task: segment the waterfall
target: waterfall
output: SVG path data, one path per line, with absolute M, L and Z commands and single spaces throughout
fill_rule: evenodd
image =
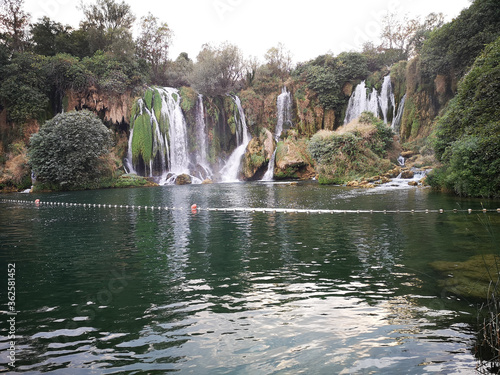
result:
M 406 96 L 406 94 L 405 94 L 400 101 L 396 116 L 395 117 L 391 125 L 391 127 L 396 134 L 400 133 L 399 132 L 403 114 Z
M 292 113 L 291 109 L 292 105 L 291 96 L 290 92 L 288 92 L 286 86 L 282 88 L 282 93 L 278 96 L 277 101 L 277 124 L 275 130 L 275 139 L 276 143 L 278 142 L 280 137 L 283 130 L 284 125 L 291 126 L 292 122 Z M 261 181 L 270 181 L 273 179 L 276 154 L 276 150 L 275 150 L 268 164 L 268 168 Z
M 378 94 L 375 88 L 373 88 L 371 93 L 369 96 L 368 100 L 368 104 L 366 110 L 367 111 L 373 113 L 377 118 L 379 115 L 379 105 Z
M 128 143 L 128 150 L 124 165 L 128 173 L 140 173 L 146 176 L 157 177 L 160 185 L 175 183 L 176 177 L 181 174 L 190 174 L 193 183 L 201 183 L 201 179 L 193 176 L 190 170 L 191 165 L 188 143 L 187 124 L 181 108 L 181 97 L 177 89 L 168 87 L 154 87 L 147 90 L 144 98 L 137 101 L 135 113 Z M 136 143 L 139 148 L 142 158 L 134 166 L 133 153 L 133 147 Z M 198 162 L 208 168 L 206 161 L 206 143 L 202 146 L 204 157 L 197 158 Z
M 127 155 L 124 161 L 124 167 L 126 172 L 128 173 L 137 174 L 137 173 L 134 168 L 133 161 L 132 149 L 133 131 L 133 127 L 130 131 L 129 139 L 128 142 L 128 146 Z
M 245 152 L 247 146 L 250 141 L 250 137 L 248 131 L 245 117 L 241 102 L 238 96 L 232 96 L 234 102 L 237 108 L 235 112 L 236 126 L 236 132 L 237 146 L 230 156 L 225 165 L 221 170 L 221 177 L 223 182 L 233 182 L 238 181 L 238 174 L 242 158 Z
M 268 168 L 262 179 L 262 181 L 272 181 L 274 176 L 274 168 L 275 164 L 276 152 L 277 150 L 275 149 L 270 160 L 268 164 Z
M 292 105 L 291 96 L 285 85 L 282 90 L 282 93 L 278 96 L 277 101 L 277 122 L 275 130 L 275 136 L 276 142 L 280 138 L 284 125 L 291 126 L 291 120 L 292 116 L 291 109 Z
M 365 81 L 363 81 L 357 85 L 354 91 L 349 100 L 345 118 L 344 123 L 345 125 L 361 115 L 362 112 L 368 110 L 367 99 L 367 93 Z
M 384 123 L 388 124 L 388 112 L 391 108 L 393 111 L 393 117 L 394 119 L 395 102 L 395 98 L 392 89 L 392 85 L 390 75 L 386 75 L 384 79 L 379 98 L 379 103 L 383 118 Z
M 200 173 L 200 178 L 203 179 L 208 178 L 212 178 L 212 171 L 207 160 L 207 139 L 205 117 L 203 103 L 203 97 L 200 93 L 197 98 L 196 123 L 196 137 L 198 148 L 197 147 L 196 161 L 198 165 L 202 170 Z
M 380 95 L 374 87 L 368 95 L 365 81 L 363 81 L 357 85 L 349 100 L 344 121 L 344 125 L 348 123 L 360 116 L 362 112 L 367 111 L 373 113 L 377 118 L 381 114 L 385 124 L 388 122 L 388 111 L 392 108 L 394 112 L 395 105 L 395 101 L 390 78 L 390 74 L 384 77 Z
M 180 104 L 181 99 L 177 89 L 173 88 L 159 88 L 158 91 L 160 92 L 162 101 L 161 114 L 163 116 L 167 116 L 169 124 L 168 134 L 170 139 L 169 172 L 177 174 L 189 173 L 189 158 L 187 140 L 187 132 L 186 123 Z

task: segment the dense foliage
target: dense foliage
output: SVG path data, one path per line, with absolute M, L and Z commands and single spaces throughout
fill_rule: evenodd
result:
M 343 184 L 351 180 L 375 175 L 390 168 L 391 163 L 383 158 L 386 154 L 388 148 L 392 145 L 393 139 L 392 131 L 380 120 L 376 118 L 369 112 L 364 112 L 359 120 L 360 127 L 347 132 L 320 132 L 314 135 L 309 142 L 308 151 L 318 164 L 319 182 L 323 184 Z
M 428 40 L 424 43 L 420 53 L 424 72 L 429 79 L 433 79 L 438 74 L 453 74 L 458 78 L 464 75 L 486 44 L 493 42 L 500 34 L 500 7 L 497 0 L 476 0 L 453 21 L 434 31 Z
M 314 90 L 318 94 L 319 100 L 323 107 L 329 109 L 339 109 L 347 103 L 349 96 L 344 93 L 342 89 L 346 82 L 365 79 L 369 74 L 366 56 L 360 53 L 352 52 L 348 53 L 343 53 L 336 57 L 332 55 L 323 55 L 305 64 L 298 67 L 295 74 L 304 76 L 310 89 Z
M 431 185 L 447 188 L 461 195 L 480 196 L 500 196 L 500 36 L 496 41 L 487 46 L 485 50 L 476 60 L 472 68 L 459 84 L 457 96 L 450 102 L 449 109 L 439 121 L 436 131 L 436 156 L 444 163 L 444 167 L 434 172 L 430 179 Z
M 225 43 L 217 47 L 214 47 L 207 44 L 197 56 L 197 62 L 190 77 L 191 84 L 197 91 L 205 95 L 212 96 L 216 96 L 225 95 L 241 87 L 238 86 L 243 77 L 243 60 L 241 52 L 237 46 Z
M 112 145 L 111 133 L 98 117 L 88 111 L 75 111 L 67 113 L 60 114 L 45 123 L 38 133 L 32 136 L 30 142 L 30 148 L 28 152 L 30 163 L 34 172 L 39 180 L 48 184 L 53 184 L 62 189 L 68 189 L 95 184 L 102 172 L 101 163 L 101 157 L 107 153 Z

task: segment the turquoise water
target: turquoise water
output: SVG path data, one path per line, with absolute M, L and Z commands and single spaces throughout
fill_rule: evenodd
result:
M 445 277 L 428 266 L 435 260 L 466 260 L 474 255 L 499 252 L 494 237 L 500 227 L 500 216 L 496 213 L 451 213 L 449 209 L 497 209 L 499 201 L 463 200 L 417 188 L 366 191 L 306 184 L 241 183 L 23 195 L 7 195 L 4 199 L 54 202 L 177 207 L 172 210 L 37 205 L 7 201 L 0 202 L 0 302 L 3 313 L 0 337 L 0 370 L 16 373 L 85 374 L 162 374 L 172 372 L 183 374 L 458 374 L 473 374 L 477 363 L 472 351 L 475 340 L 476 302 L 451 294 L 437 282 Z M 331 214 L 190 211 L 193 202 L 202 208 L 259 207 L 358 210 L 448 210 L 443 213 Z M 7 271 L 10 263 L 15 263 L 16 349 L 15 366 L 9 366 Z

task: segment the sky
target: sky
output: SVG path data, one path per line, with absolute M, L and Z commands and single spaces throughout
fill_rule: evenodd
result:
M 241 49 L 245 58 L 256 56 L 262 63 L 267 50 L 281 43 L 291 52 L 294 62 L 304 62 L 326 53 L 338 54 L 344 51 L 360 51 L 364 42 L 371 41 L 377 45 L 381 32 L 383 16 L 390 12 L 411 18 L 419 17 L 423 20 L 430 12 L 443 13 L 446 21 L 450 21 L 471 4 L 470 0 L 311 0 L 304 1 L 284 0 L 165 0 L 159 1 L 125 0 L 138 20 L 150 12 L 162 22 L 166 22 L 174 33 L 172 45 L 169 52 L 170 58 L 174 59 L 182 52 L 187 52 L 190 58 L 195 59 L 203 44 L 207 43 L 217 46 L 224 42 L 235 44 Z M 51 20 L 77 28 L 84 15 L 79 8 L 80 0 L 25 0 L 25 11 L 31 14 L 33 23 L 43 16 L 48 16 Z M 87 5 L 93 0 L 84 0 Z

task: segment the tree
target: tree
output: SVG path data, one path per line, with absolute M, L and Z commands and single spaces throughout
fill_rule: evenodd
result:
M 170 61 L 167 63 L 166 74 L 166 81 L 168 86 L 177 87 L 186 86 L 190 85 L 189 78 L 193 71 L 194 65 L 193 61 L 189 57 L 186 52 L 181 52 L 175 61 Z
M 99 50 L 112 53 L 118 56 L 126 57 L 128 55 L 133 55 L 134 45 L 131 31 L 135 18 L 131 11 L 131 7 L 123 1 L 119 4 L 112 0 L 99 0 L 94 4 L 81 6 L 85 17 L 81 24 L 81 28 L 87 32 L 91 52 L 93 53 Z
M 282 43 L 278 43 L 277 47 L 273 47 L 268 50 L 265 55 L 265 59 L 268 66 L 272 73 L 279 76 L 283 79 L 290 74 L 293 67 L 292 59 L 292 55 L 290 51 L 285 49 L 285 47 Z
M 27 45 L 27 27 L 29 23 L 29 19 L 30 15 L 23 10 L 24 0 L 0 0 L 0 39 L 3 39 L 5 44 L 14 52 L 20 52 L 24 51 Z
M 76 111 L 60 114 L 45 123 L 38 132 L 31 137 L 28 155 L 31 166 L 39 181 L 57 185 L 63 189 L 68 189 L 90 185 L 96 183 L 101 173 L 100 166 L 100 161 L 103 156 L 108 153 L 112 145 L 111 131 L 107 128 L 97 116 L 89 111 Z
M 225 43 L 216 48 L 209 45 L 204 45 L 202 50 L 198 55 L 197 60 L 190 78 L 190 81 L 196 90 L 205 95 L 212 96 L 225 95 L 237 89 L 243 76 L 243 61 L 241 52 L 237 46 Z
M 470 7 L 462 11 L 457 18 L 432 32 L 420 51 L 423 75 L 428 79 L 433 79 L 438 74 L 453 76 L 458 80 L 467 72 L 474 62 L 475 58 L 480 54 L 484 46 L 494 41 L 500 34 L 500 8 L 497 0 L 475 0 Z
M 67 51 L 59 51 L 57 44 L 58 37 L 64 34 L 68 34 L 71 29 L 69 26 L 64 27 L 62 24 L 51 21 L 49 17 L 44 17 L 31 26 L 31 32 L 33 47 L 33 52 L 40 55 L 53 56 L 59 52 L 69 52 Z
M 147 16 L 141 18 L 141 33 L 137 40 L 137 55 L 148 62 L 151 66 L 153 75 L 152 79 L 153 83 L 159 84 L 163 78 L 168 56 L 168 50 L 170 46 L 172 37 L 172 32 L 166 23 L 159 24 L 158 18 L 149 13 Z
M 6 66 L 0 66 L 0 101 L 7 111 L 7 116 L 9 120 L 17 124 L 22 125 L 28 120 L 34 118 L 42 118 L 48 107 L 47 84 L 46 77 L 44 73 L 45 63 L 45 58 L 40 56 L 29 53 L 16 53 Z
M 396 13 L 387 13 L 383 20 L 382 41 L 382 47 L 390 50 L 395 49 L 400 52 L 399 60 L 405 60 L 409 58 L 411 50 L 411 40 L 419 28 L 419 23 L 418 19 L 409 19 L 405 16 L 401 21 Z

